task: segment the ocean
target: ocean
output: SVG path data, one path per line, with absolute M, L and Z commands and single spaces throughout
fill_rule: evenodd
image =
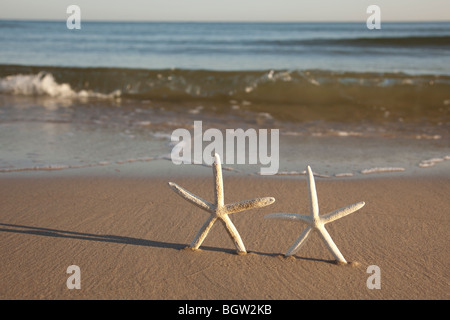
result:
M 0 21 L 0 37 L 2 48 L 0 57 L 2 64 L 36 65 L 43 66 L 123 68 L 152 70 L 167 69 L 236 71 L 261 70 L 322 70 L 346 72 L 380 72 L 418 74 L 450 75 L 450 23 L 383 23 L 381 30 L 369 30 L 364 23 L 167 23 L 83 22 L 81 30 L 68 30 L 65 22 Z
M 449 154 L 450 69 L 450 22 L 410 23 L 382 23 L 382 30 L 368 30 L 365 23 L 237 23 L 83 22 L 81 30 L 68 30 L 65 21 L 0 21 L 0 171 L 11 172 L 24 170 L 55 169 L 132 161 L 138 159 L 152 159 L 170 152 L 170 133 L 177 128 L 192 128 L 194 121 L 203 121 L 203 128 L 278 128 L 285 139 L 291 139 L 284 158 L 288 160 L 297 141 L 303 141 L 303 146 L 314 145 L 309 139 L 319 139 L 323 145 L 336 146 L 335 137 L 349 148 L 358 149 L 375 139 L 383 138 L 383 148 L 373 143 L 373 150 L 397 151 L 398 141 L 390 145 L 394 139 L 409 139 L 415 147 L 412 153 L 405 150 L 389 163 L 401 165 L 404 158 L 415 166 L 429 155 L 444 157 Z M 341 170 L 361 170 L 357 161 L 345 158 L 346 151 L 342 151 Z M 319 154 L 315 160 L 323 161 L 324 154 Z

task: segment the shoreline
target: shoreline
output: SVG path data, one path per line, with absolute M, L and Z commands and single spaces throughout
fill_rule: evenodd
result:
M 31 178 L 88 177 L 93 176 L 97 177 L 128 178 L 140 177 L 159 178 L 169 176 L 192 177 L 205 177 L 211 175 L 211 166 L 206 164 L 181 164 L 177 165 L 171 162 L 169 154 L 164 156 L 148 157 L 116 161 L 103 161 L 77 165 L 71 165 L 51 164 L 32 167 L 18 168 L 0 168 L 0 179 Z M 232 165 L 222 164 L 223 171 L 233 176 L 239 176 L 269 178 L 278 178 L 293 179 L 306 176 L 306 166 L 310 165 L 313 170 L 315 177 L 324 180 L 365 180 L 375 178 L 428 178 L 441 177 L 450 178 L 450 156 L 434 157 L 422 160 L 415 165 L 403 166 L 389 165 L 367 166 L 348 170 L 344 168 L 339 171 L 330 169 L 328 165 L 321 163 L 315 167 L 314 162 L 303 161 L 305 168 L 296 166 L 300 163 L 294 164 L 287 160 L 287 165 L 281 167 L 276 174 L 264 175 L 260 173 L 261 169 L 267 167 L 259 165 Z
M 363 179 L 316 179 L 321 215 L 358 201 L 366 201 L 366 207 L 326 227 L 350 265 L 340 266 L 334 264 L 331 255 L 315 233 L 293 259 L 286 259 L 283 255 L 305 226 L 300 223 L 263 219 L 266 214 L 277 212 L 309 213 L 306 178 L 268 177 L 239 175 L 224 170 L 225 203 L 272 195 L 277 201 L 271 206 L 231 215 L 248 250 L 248 255 L 239 256 L 221 224 L 215 225 L 198 252 L 183 250 L 191 241 L 206 217 L 206 213 L 177 196 L 166 184 L 171 181 L 208 200 L 212 198 L 212 171 L 206 170 L 210 174 L 203 176 L 172 175 L 165 177 L 128 176 L 116 177 L 109 176 L 19 175 L 12 177 L 0 176 L 0 257 L 0 298 L 5 299 L 212 299 L 261 299 L 265 300 L 318 299 L 449 299 L 449 257 L 447 253 L 450 177 L 382 177 Z M 81 290 L 69 290 L 66 286 L 66 267 L 76 264 L 81 268 Z M 381 289 L 367 289 L 366 282 L 369 275 L 366 270 L 372 264 L 381 268 Z

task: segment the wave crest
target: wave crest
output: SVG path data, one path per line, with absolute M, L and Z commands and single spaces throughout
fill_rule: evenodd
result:
M 69 98 L 74 99 L 81 98 L 95 98 L 106 99 L 118 97 L 122 94 L 119 89 L 109 94 L 104 94 L 89 90 L 74 91 L 69 84 L 65 83 L 59 84 L 51 73 L 44 72 L 40 72 L 37 74 L 22 74 L 10 75 L 0 79 L 0 93 L 29 96 L 47 96 L 55 98 Z
M 447 124 L 450 108 L 448 93 L 450 89 L 450 75 L 410 75 L 402 73 L 369 73 L 341 72 L 322 70 L 251 70 L 224 71 L 175 69 L 78 68 L 72 67 L 0 65 L 0 94 L 7 94 L 50 97 L 54 99 L 74 99 L 82 101 L 93 99 L 111 100 L 115 103 L 120 98 L 137 102 L 145 102 L 145 106 L 152 107 L 153 103 L 171 103 L 175 106 L 190 103 L 200 104 L 202 108 L 206 106 L 216 106 L 225 110 L 229 104 L 234 110 L 253 111 L 259 114 L 270 114 L 274 119 L 293 121 L 303 121 L 307 119 L 326 119 L 332 121 L 346 119 L 345 121 L 367 119 L 382 122 L 398 120 L 405 122 L 423 119 L 439 124 Z M 198 113 L 201 109 L 196 109 L 191 113 Z

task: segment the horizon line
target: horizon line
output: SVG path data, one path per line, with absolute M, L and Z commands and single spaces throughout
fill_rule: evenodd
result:
M 82 22 L 107 23 L 331 23 L 366 23 L 366 20 L 309 20 L 305 21 L 295 20 L 134 20 L 118 19 L 114 20 L 102 19 L 83 19 Z M 65 22 L 67 19 L 40 19 L 18 18 L 4 18 L 0 17 L 0 21 L 18 21 L 41 22 Z M 443 23 L 450 22 L 450 20 L 386 20 L 381 23 Z

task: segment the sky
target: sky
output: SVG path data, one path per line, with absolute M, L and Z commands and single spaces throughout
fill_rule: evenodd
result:
M 68 6 L 74 4 L 80 7 L 82 20 L 137 21 L 293 21 L 297 22 L 324 21 L 334 22 L 343 21 L 365 21 L 369 15 L 366 10 L 369 5 L 376 4 L 381 8 L 381 21 L 450 21 L 450 0 L 382 0 L 378 1 L 356 0 L 0 0 L 0 19 L 53 20 L 66 20 L 69 15 L 66 11 Z

